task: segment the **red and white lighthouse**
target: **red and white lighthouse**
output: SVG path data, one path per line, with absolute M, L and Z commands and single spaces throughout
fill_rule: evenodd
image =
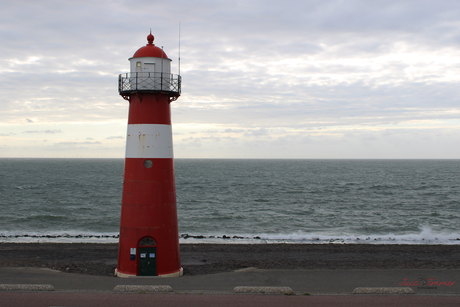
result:
M 141 276 L 181 276 L 183 271 L 180 262 L 176 200 L 170 103 L 180 97 L 181 85 L 181 77 L 170 73 L 171 61 L 162 49 L 153 44 L 154 36 L 150 33 L 147 38 L 148 44 L 136 51 L 130 60 L 130 73 L 119 75 L 119 94 L 129 102 L 129 110 L 120 226 L 118 262 L 116 273 L 118 277 Z

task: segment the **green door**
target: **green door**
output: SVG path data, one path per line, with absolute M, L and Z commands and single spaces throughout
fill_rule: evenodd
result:
M 139 247 L 139 276 L 157 276 L 156 257 L 156 247 Z

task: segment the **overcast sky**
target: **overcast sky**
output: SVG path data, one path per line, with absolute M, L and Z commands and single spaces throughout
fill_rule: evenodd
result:
M 172 61 L 172 73 L 178 73 L 179 21 L 181 25 L 181 55 L 182 95 L 172 106 L 175 158 L 460 158 L 460 1 L 387 0 L 223 1 L 90 0 L 24 1 L 0 0 L 0 157 L 124 157 L 127 125 L 128 103 L 117 94 L 117 75 L 129 71 L 128 59 L 145 43 L 151 28 L 157 46 L 162 46 Z

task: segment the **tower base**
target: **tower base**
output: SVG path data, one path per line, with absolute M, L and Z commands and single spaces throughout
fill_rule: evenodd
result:
M 167 274 L 160 275 L 156 276 L 140 276 L 122 273 L 115 269 L 115 273 L 114 276 L 122 278 L 141 278 L 164 277 L 179 277 L 183 275 L 183 269 L 181 266 L 181 268 L 178 272 Z

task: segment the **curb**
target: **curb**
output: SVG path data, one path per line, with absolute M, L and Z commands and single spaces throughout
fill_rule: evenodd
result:
M 148 285 L 118 285 L 114 287 L 113 291 L 118 292 L 145 292 L 149 293 L 168 292 L 173 292 L 173 290 L 171 286 L 167 285 L 160 285 L 156 286 Z
M 154 276 L 144 276 L 132 275 L 119 272 L 118 273 L 118 269 L 115 269 L 114 277 L 125 278 L 164 278 L 179 277 L 183 276 L 183 268 L 181 267 L 179 271 L 174 273 L 160 275 Z
M 0 291 L 53 291 L 55 290 L 53 286 L 48 284 L 0 284 Z
M 354 289 L 353 294 L 413 294 L 415 293 L 413 289 L 409 287 L 359 287 Z
M 239 269 L 232 271 L 236 273 L 245 272 L 257 270 L 257 268 L 255 267 L 249 267 L 245 268 Z
M 292 295 L 294 294 L 293 290 L 289 287 L 256 287 L 242 286 L 238 286 L 233 289 L 234 294 L 235 293 L 254 293 L 275 294 L 281 294 Z

